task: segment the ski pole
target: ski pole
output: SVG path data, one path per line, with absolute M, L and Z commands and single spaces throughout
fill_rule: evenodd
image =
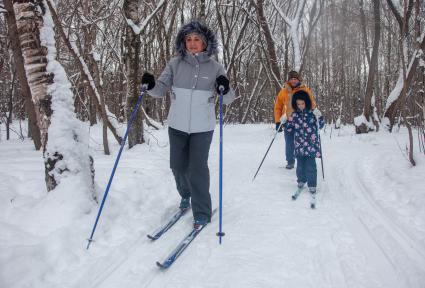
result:
M 121 146 L 114 164 L 111 175 L 108 182 L 107 186 L 105 190 L 103 198 L 100 206 L 98 212 L 91 234 L 88 240 L 88 244 L 86 249 L 89 249 L 91 242 L 94 242 L 93 237 L 102 211 L 113 179 L 119 161 L 129 132 L 133 121 L 137 113 L 137 111 L 141 103 L 143 96 L 145 93 L 147 89 L 147 85 L 143 83 L 142 87 L 141 92 L 139 96 L 135 107 L 130 117 L 124 137 L 121 142 Z
M 218 231 L 217 235 L 219 238 L 219 244 L 221 245 L 222 241 L 222 237 L 226 235 L 225 234 L 222 230 L 222 185 L 223 179 L 222 175 L 223 159 L 223 114 L 222 110 L 223 102 L 223 94 L 224 88 L 221 84 L 219 87 L 220 94 L 219 99 L 219 110 L 220 118 L 219 116 L 220 128 L 220 132 L 219 153 L 219 233 Z
M 279 127 L 276 131 L 274 136 L 261 162 L 252 180 L 253 181 L 254 181 L 264 161 L 274 141 L 279 131 L 282 127 L 282 126 L 284 123 L 285 122 L 281 123 Z
M 324 171 L 323 158 L 322 148 L 320 135 L 319 128 L 319 123 L 317 124 L 318 132 L 317 130 L 318 135 L 319 145 L 320 152 L 321 158 L 320 156 L 321 161 L 322 175 L 323 179 L 325 179 Z M 316 120 L 318 122 L 319 122 L 317 118 Z
M 325 179 L 324 171 L 323 158 L 322 147 L 321 143 L 320 130 L 319 119 L 316 118 L 317 126 L 317 134 L 319 142 L 319 146 L 320 152 L 321 158 L 320 156 L 321 161 L 322 175 L 323 179 Z M 318 98 L 316 95 L 315 98 L 318 107 Z

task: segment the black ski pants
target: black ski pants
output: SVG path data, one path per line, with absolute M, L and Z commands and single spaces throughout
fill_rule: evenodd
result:
M 193 214 L 195 220 L 207 220 L 209 223 L 211 216 L 211 197 L 209 192 L 210 178 L 208 164 L 208 157 L 213 135 L 213 131 L 189 134 L 185 132 L 171 128 L 169 128 L 170 152 L 170 167 L 174 175 L 178 192 L 182 198 L 187 198 L 191 197 L 191 202 Z
M 296 167 L 297 182 L 307 183 L 308 187 L 316 187 L 317 185 L 317 172 L 316 161 L 314 157 L 301 156 L 297 156 L 297 169 Z

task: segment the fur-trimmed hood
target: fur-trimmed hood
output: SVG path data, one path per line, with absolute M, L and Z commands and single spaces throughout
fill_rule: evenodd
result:
M 296 111 L 298 110 L 296 102 L 297 99 L 303 100 L 305 103 L 306 109 L 307 111 L 311 111 L 312 107 L 312 103 L 310 97 L 307 92 L 303 91 L 304 90 L 300 90 L 296 92 L 293 95 L 291 103 L 293 109 Z
M 176 38 L 175 45 L 176 52 L 183 58 L 187 53 L 185 45 L 185 37 L 192 33 L 196 33 L 202 36 L 206 41 L 207 46 L 205 50 L 208 56 L 218 53 L 218 42 L 216 37 L 213 31 L 206 26 L 202 24 L 198 21 L 191 21 L 183 26 L 178 33 Z

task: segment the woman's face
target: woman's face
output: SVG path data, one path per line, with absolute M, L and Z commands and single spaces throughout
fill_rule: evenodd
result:
M 188 52 L 192 54 L 196 54 L 201 52 L 205 50 L 206 47 L 205 44 L 200 36 L 196 34 L 191 34 L 185 37 L 185 45 Z

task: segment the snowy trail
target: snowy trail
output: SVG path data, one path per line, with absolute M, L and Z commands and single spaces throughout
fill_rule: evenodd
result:
M 290 287 L 314 287 L 316 283 L 322 283 L 324 287 L 419 287 L 420 283 L 410 283 L 404 275 L 409 270 L 397 266 L 394 258 L 389 255 L 380 236 L 388 234 L 397 242 L 393 245 L 405 246 L 405 239 L 395 236 L 391 224 L 377 212 L 363 193 L 367 193 L 357 170 L 362 165 L 360 158 L 350 154 L 352 158 L 360 160 L 352 162 L 347 168 L 348 159 L 338 159 L 336 164 L 331 157 L 329 166 L 336 168 L 328 170 L 328 181 L 322 183 L 321 192 L 318 200 L 320 205 L 317 211 L 312 211 L 308 208 L 309 196 L 306 189 L 294 203 L 289 197 L 295 188 L 294 172 L 275 168 L 281 166 L 282 141 L 271 151 L 256 184 L 249 181 L 252 173 L 243 173 L 243 177 L 238 181 L 229 181 L 229 177 L 225 178 L 227 204 L 224 208 L 227 225 L 223 226 L 227 236 L 222 247 L 215 244 L 213 224 L 209 227 L 209 245 L 211 252 L 199 250 L 199 246 L 204 246 L 205 237 L 200 237 L 187 252 L 188 256 L 183 255 L 181 261 L 165 273 L 158 274 L 154 268 L 150 276 L 140 279 L 140 283 L 146 283 L 141 287 L 187 287 L 187 283 L 174 281 L 187 265 L 193 267 L 204 264 L 213 282 L 203 281 L 207 275 L 202 273 L 202 269 L 196 272 L 199 283 L 188 274 L 186 281 L 192 281 L 191 287 L 223 287 L 228 283 L 240 282 L 245 274 L 254 275 L 255 271 L 265 271 L 254 277 L 250 276 L 241 281 L 245 287 L 275 287 L 283 280 Z M 235 171 L 244 167 L 254 171 L 257 165 L 252 156 L 242 150 L 253 151 L 252 147 L 240 136 L 226 145 L 225 155 L 231 155 L 231 161 L 225 162 L 229 171 Z M 215 271 L 206 267 L 215 253 L 229 253 L 221 262 L 227 262 L 250 263 L 243 269 L 234 266 L 233 276 L 223 276 L 226 269 L 215 267 Z M 108 287 L 113 287 L 129 277 L 128 270 L 136 264 L 138 259 L 151 258 L 139 248 L 138 257 L 133 257 L 120 268 L 120 272 L 108 279 Z M 376 234 L 367 222 L 369 218 L 378 219 L 376 225 L 391 232 Z M 215 172 L 217 151 L 212 151 L 211 160 L 212 180 L 218 176 Z M 277 250 L 264 251 L 255 247 L 268 247 L 279 243 L 290 244 Z M 358 201 L 369 206 L 361 211 L 356 210 L 357 203 L 352 200 L 354 192 Z M 413 263 L 413 275 L 424 271 L 415 271 L 420 263 Z M 284 273 L 278 266 L 289 266 L 288 272 Z M 177 242 L 175 238 L 168 242 L 171 248 Z M 297 255 L 291 256 L 290 247 L 294 247 Z M 297 273 L 298 267 L 308 267 L 301 273 Z M 310 276 L 308 280 L 301 280 L 306 272 Z M 299 255 L 311 260 L 300 262 Z M 289 259 L 297 264 L 293 266 L 287 264 Z M 262 146 L 266 147 L 268 139 L 266 138 Z M 295 236 L 291 233 L 305 235 L 305 237 Z M 212 191 L 216 190 L 216 185 L 212 183 Z M 338 163 L 344 163 L 344 167 L 338 167 Z M 281 249 L 282 256 L 275 255 Z M 238 247 L 231 242 L 229 247 L 228 241 L 236 242 Z M 309 229 L 311 233 L 300 232 Z M 363 191 L 359 196 L 355 191 Z M 269 227 L 282 227 L 273 230 Z
M 306 188 L 295 202 L 290 198 L 296 187 L 295 170 L 284 170 L 284 136 L 279 134 L 254 183 L 252 178 L 274 134 L 270 125 L 230 125 L 225 128 L 224 141 L 224 216 L 223 230 L 226 234 L 222 245 L 218 245 L 218 216 L 212 221 L 169 270 L 161 272 L 154 263 L 164 258 L 191 229 L 192 216 L 190 211 L 170 230 L 157 241 L 152 242 L 146 236 L 174 212 L 179 199 L 168 163 L 167 134 L 165 130 L 152 132 L 159 144 L 144 145 L 124 152 L 92 246 L 89 251 L 85 251 L 86 239 L 93 223 L 96 210 L 72 223 L 72 230 L 64 227 L 51 235 L 46 233 L 56 230 L 46 228 L 45 236 L 40 237 L 33 233 L 42 226 L 23 224 L 19 230 L 14 228 L 21 220 L 43 212 L 39 210 L 25 214 L 29 206 L 38 209 L 37 201 L 42 198 L 43 174 L 40 170 L 40 155 L 25 148 L 19 148 L 1 143 L 0 152 L 12 152 L 9 158 L 0 158 L 0 180 L 6 185 L 0 188 L 3 202 L 13 198 L 13 208 L 6 207 L 0 215 L 0 225 L 7 234 L 1 238 L 0 249 L 10 251 L 0 257 L 0 264 L 9 263 L 8 273 L 23 264 L 16 257 L 26 259 L 35 255 L 38 270 L 15 282 L 4 273 L 0 274 L 0 286 L 9 287 L 95 288 L 138 287 L 154 288 L 169 287 L 250 287 L 380 288 L 422 288 L 425 281 L 425 213 L 422 208 L 425 203 L 425 197 L 413 189 L 422 181 L 425 164 L 405 174 L 404 160 L 388 134 L 353 136 L 349 131 L 329 139 L 329 135 L 323 134 L 323 142 L 326 180 L 322 180 L 320 161 L 317 160 L 319 192 L 316 211 L 309 208 L 310 196 Z M 218 131 L 216 131 L 210 156 L 212 206 L 218 205 Z M 96 179 L 100 187 L 105 187 L 115 157 L 101 155 L 99 151 L 95 156 Z M 14 171 L 7 169 L 11 158 L 21 156 L 12 166 Z M 18 243 L 6 244 L 18 235 L 25 235 Z M 38 194 L 25 192 L 32 186 L 40 190 Z M 64 243 L 48 247 L 49 243 Z M 9 224 L 4 225 L 5 219 L 11 219 Z

